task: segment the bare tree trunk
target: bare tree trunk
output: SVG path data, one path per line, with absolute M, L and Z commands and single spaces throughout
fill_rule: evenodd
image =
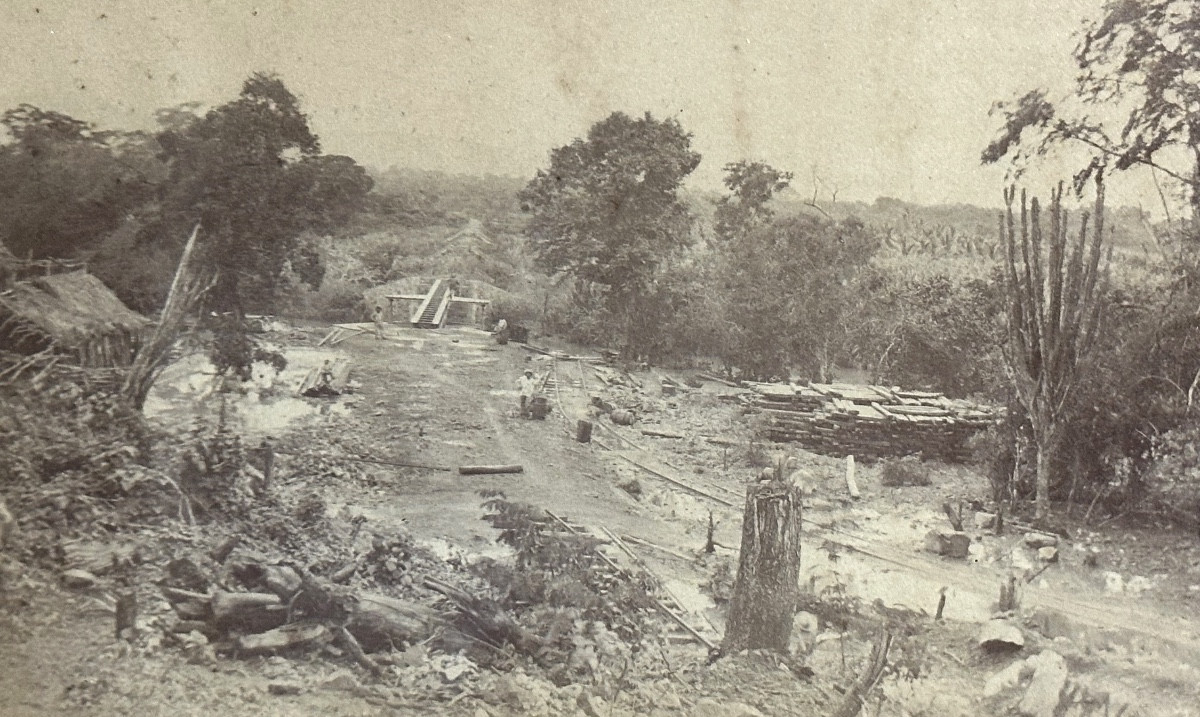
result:
M 801 490 L 786 480 L 783 460 L 777 466 L 774 479 L 752 485 L 748 488 L 743 523 L 738 572 L 730 607 L 727 629 L 721 651 L 728 655 L 746 649 L 765 649 L 787 651 L 797 604 L 801 549 Z
M 1035 520 L 1042 521 L 1049 517 L 1050 511 L 1049 493 L 1052 482 L 1052 468 L 1054 460 L 1054 446 L 1052 441 L 1043 442 L 1043 437 L 1039 436 L 1036 464 L 1036 479 Z

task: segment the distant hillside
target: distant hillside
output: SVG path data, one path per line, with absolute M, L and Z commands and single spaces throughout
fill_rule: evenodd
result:
M 371 170 L 376 183 L 370 199 L 374 206 L 360 217 L 359 225 L 346 232 L 351 235 L 393 230 L 397 227 L 461 227 L 469 220 L 478 220 L 487 232 L 498 234 L 520 234 L 529 218 L 521 210 L 516 196 L 526 183 L 525 178 L 495 175 L 473 176 L 407 168 L 393 167 L 385 170 Z M 819 212 L 838 220 L 853 216 L 882 232 L 886 248 L 901 254 L 964 255 L 997 258 L 997 208 L 960 204 L 922 205 L 884 196 L 870 203 L 861 201 L 818 202 L 819 210 L 810 205 L 803 194 L 788 189 L 775 200 L 776 212 L 782 216 Z M 1140 209 L 1133 207 L 1109 208 L 1105 217 L 1117 247 L 1141 251 L 1151 239 Z M 684 199 L 702 226 L 710 224 L 715 205 L 721 196 L 715 192 L 683 191 Z
M 375 182 L 373 193 L 376 197 L 389 199 L 414 225 L 431 224 L 456 225 L 469 219 L 477 219 L 492 231 L 519 231 L 525 223 L 516 195 L 526 185 L 527 179 L 496 175 L 473 176 L 407 168 L 392 167 L 386 170 L 371 171 Z
M 965 204 L 920 205 L 889 197 L 880 197 L 872 203 L 859 202 L 818 203 L 823 210 L 836 219 L 855 216 L 867 224 L 890 232 L 896 240 L 922 241 L 931 238 L 960 245 L 992 246 L 997 242 L 999 207 L 988 208 Z M 1117 246 L 1141 250 L 1150 239 L 1142 210 L 1136 207 L 1108 207 L 1106 211 L 1106 223 Z M 778 199 L 780 214 L 817 211 L 794 192 L 789 192 Z

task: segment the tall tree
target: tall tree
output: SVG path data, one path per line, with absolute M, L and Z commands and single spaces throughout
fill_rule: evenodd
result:
M 730 192 L 719 200 L 714 219 L 714 229 L 718 237 L 726 241 L 733 240 L 771 221 L 775 214 L 769 203 L 777 194 L 787 188 L 793 178 L 793 173 L 780 171 L 764 163 L 743 160 L 725 165 L 725 176 L 722 181 Z
M 1079 71 L 1073 96 L 1054 103 L 1043 89 L 1028 92 L 1015 102 L 997 105 L 1006 119 L 999 135 L 982 153 L 985 164 L 1006 157 L 1019 159 L 1039 155 L 1058 145 L 1073 144 L 1087 149 L 1093 158 L 1076 177 L 1077 190 L 1103 165 L 1119 171 L 1136 166 L 1149 166 L 1183 183 L 1194 211 L 1200 207 L 1200 57 L 1200 5 L 1192 0 L 1111 0 L 1105 4 L 1100 19 L 1090 22 L 1073 57 Z
M 166 170 L 155 156 L 157 145 L 145 134 L 100 131 L 88 123 L 60 113 L 23 104 L 4 113 L 0 120 L 9 140 L 0 145 L 0 240 L 18 255 L 38 257 L 72 257 L 95 247 L 107 232 L 116 228 L 130 210 L 151 197 Z
M 209 297 L 213 309 L 241 314 L 248 308 L 269 309 L 284 263 L 290 262 L 294 271 L 315 289 L 324 274 L 319 259 L 298 240 L 304 230 L 321 231 L 337 224 L 372 187 L 365 171 L 349 158 L 320 156 L 320 145 L 295 97 L 279 77 L 258 72 L 247 79 L 238 98 L 189 121 L 186 112 L 173 113 L 159 137 L 171 170 L 162 199 L 162 222 L 144 230 L 147 235 L 187 236 L 186 227 L 201 223 L 199 254 L 217 273 L 217 283 Z
M 533 214 L 526 231 L 539 266 L 551 272 L 561 272 L 604 288 L 609 309 L 625 321 L 624 340 L 636 350 L 638 307 L 661 264 L 690 240 L 692 216 L 677 194 L 682 181 L 699 165 L 701 155 L 691 150 L 691 138 L 674 119 L 657 120 L 647 113 L 639 119 L 617 112 L 592 126 L 586 138 L 552 150 L 549 169 L 541 170 L 518 195 L 523 209 Z
M 855 218 L 837 222 L 808 214 L 773 221 L 745 234 L 740 240 L 720 248 L 717 291 L 724 297 L 724 318 L 727 329 L 718 352 L 729 366 L 737 366 L 760 379 L 786 375 L 789 367 L 798 366 L 811 377 L 826 380 L 838 360 L 845 359 L 853 339 L 859 295 L 857 280 L 880 244 L 877 235 Z
M 1017 398 L 1028 417 L 1036 444 L 1036 519 L 1045 520 L 1049 515 L 1053 472 L 1073 395 L 1087 378 L 1088 358 L 1100 332 L 1102 296 L 1107 280 L 1107 267 L 1101 268 L 1104 221 L 1104 190 L 1101 173 L 1096 173 L 1095 215 L 1082 214 L 1080 231 L 1073 241 L 1069 236 L 1067 217 L 1061 203 L 1063 189 L 1061 184 L 1051 196 L 1049 234 L 1044 233 L 1041 208 L 1036 197 L 1029 205 L 1021 194 L 1019 224 L 1014 218 L 1015 189 L 1005 191 L 1006 211 L 1000 216 L 1000 234 L 1006 250 L 1005 264 L 1010 310 L 1006 359 Z

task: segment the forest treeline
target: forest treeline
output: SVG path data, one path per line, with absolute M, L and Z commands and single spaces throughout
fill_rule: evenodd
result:
M 549 162 L 531 178 L 473 177 L 399 168 L 369 172 L 351 158 L 324 154 L 298 100 L 277 76 L 256 73 L 234 99 L 204 112 L 196 104 L 160 111 L 155 132 L 120 132 L 37 107 L 14 107 L 0 116 L 0 239 L 16 257 L 81 259 L 129 305 L 150 315 L 159 310 L 186 238 L 198 226 L 198 248 L 215 281 L 202 306 L 209 317 L 270 313 L 331 320 L 364 319 L 363 293 L 385 282 L 448 275 L 492 293 L 492 316 L 583 343 L 613 348 L 629 362 L 710 368 L 758 380 L 827 381 L 840 376 L 986 399 L 1009 407 L 1010 420 L 978 445 L 1001 498 L 1030 494 L 1037 453 L 1049 450 L 1024 400 L 1019 380 L 1042 380 L 1042 350 L 1013 326 L 1033 326 L 1013 311 L 1042 304 L 1020 298 L 1075 264 L 1051 253 L 1046 274 L 1011 232 L 1004 242 L 999 211 L 962 205 L 922 207 L 887 197 L 868 203 L 839 201 L 828 185 L 749 158 L 724 164 L 724 191 L 709 194 L 690 187 L 689 178 L 703 160 L 677 120 L 614 112 L 570 144 L 550 149 Z M 1061 146 L 1084 146 L 1092 153 L 1069 183 L 1062 222 L 1075 226 L 1093 202 L 1089 182 L 1107 173 L 1146 167 L 1173 181 L 1184 209 L 1155 224 L 1139 209 L 1095 207 L 1104 253 L 1078 312 L 1098 318 L 1085 346 L 1053 359 L 1069 362 L 1070 389 L 1050 391 L 1056 400 L 1050 490 L 1057 498 L 1122 506 L 1164 487 L 1191 486 L 1200 366 L 1200 237 L 1195 221 L 1200 165 L 1171 168 L 1169 150 L 1200 147 L 1181 120 L 1193 114 L 1184 66 L 1158 56 L 1172 53 L 1144 40 L 1168 33 L 1182 46 L 1200 45 L 1200 10 L 1163 0 L 1104 15 L 1090 26 L 1074 61 L 1090 69 L 1071 102 L 1053 104 L 1038 90 L 997 106 L 1001 131 L 980 159 L 1029 163 Z M 1119 132 L 1095 126 L 1078 107 L 1115 100 L 1089 78 L 1154 78 L 1142 95 L 1120 98 L 1137 106 Z M 251 361 L 250 339 L 242 335 L 226 353 Z M 1026 279 L 1013 272 L 1016 251 L 1031 269 Z

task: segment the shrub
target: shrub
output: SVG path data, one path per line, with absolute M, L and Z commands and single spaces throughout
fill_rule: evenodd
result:
M 491 301 L 487 308 L 485 323 L 485 327 L 491 328 L 502 318 L 506 320 L 510 326 L 520 326 L 529 327 L 538 321 L 541 316 L 541 309 L 533 299 L 524 297 L 506 294 Z
M 890 460 L 883 463 L 881 470 L 882 475 L 881 482 L 884 486 L 894 487 L 907 486 L 929 486 L 931 482 L 920 461 L 914 456 L 907 456 L 902 458 Z
M 292 317 L 329 322 L 358 321 L 364 320 L 366 311 L 363 295 L 363 288 L 355 282 L 332 279 L 326 279 L 318 290 L 300 290 L 291 294 L 281 306 L 281 313 Z
M 643 494 L 643 490 L 641 484 L 635 479 L 632 478 L 618 484 L 620 488 L 636 499 L 640 499 Z

